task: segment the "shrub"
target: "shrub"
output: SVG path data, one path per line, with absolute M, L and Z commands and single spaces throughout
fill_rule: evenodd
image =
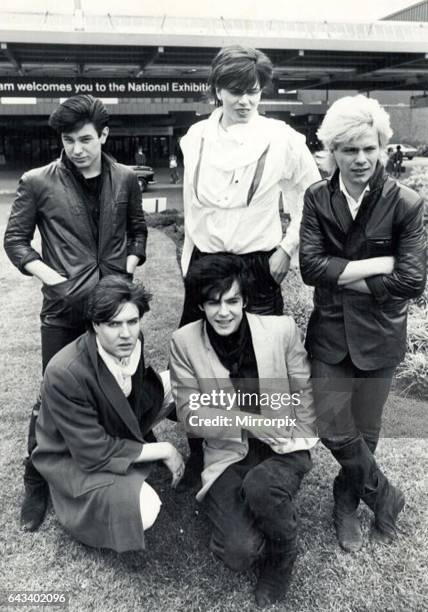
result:
M 417 191 L 426 202 L 428 201 L 428 166 L 414 166 L 411 171 L 409 177 L 400 182 L 403 184 Z

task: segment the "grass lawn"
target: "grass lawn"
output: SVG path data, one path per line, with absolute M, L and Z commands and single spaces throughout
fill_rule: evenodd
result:
M 1 476 L 0 589 L 46 590 L 67 591 L 70 596 L 70 609 L 74 611 L 160 611 L 243 612 L 255 609 L 252 591 L 255 581 L 253 574 L 233 574 L 208 552 L 209 526 L 203 510 L 190 495 L 177 495 L 169 488 L 168 472 L 158 467 L 151 480 L 164 503 L 158 521 L 147 533 L 147 552 L 120 555 L 104 550 L 90 549 L 73 540 L 62 530 L 51 509 L 41 529 L 35 534 L 20 533 L 18 522 L 22 491 L 22 467 L 30 409 L 38 389 L 40 373 L 40 352 L 38 318 L 41 301 L 39 282 L 23 276 L 11 266 L 2 250 L 0 254 L 1 352 L 0 464 Z M 362 551 L 353 555 L 343 553 L 336 543 L 331 522 L 332 499 L 331 490 L 336 464 L 327 451 L 319 445 L 313 453 L 314 467 L 304 481 L 298 496 L 300 523 L 299 555 L 289 596 L 283 605 L 272 608 L 289 612 L 396 612 L 428 610 L 427 548 L 428 536 L 427 507 L 428 444 L 420 433 L 426 421 L 426 405 L 418 401 L 393 395 L 388 402 L 387 419 L 388 431 L 409 432 L 406 423 L 413 414 L 417 425 L 411 438 L 384 438 L 379 445 L 378 460 L 389 476 L 404 489 L 407 503 L 399 521 L 400 538 L 390 547 L 378 547 L 369 541 L 370 511 L 360 507 L 367 542 Z M 147 360 L 161 370 L 167 363 L 169 337 L 177 325 L 181 310 L 182 288 L 173 240 L 161 230 L 150 229 L 149 261 L 138 273 L 154 296 L 151 311 L 143 319 Z M 174 442 L 185 454 L 187 448 L 182 430 L 174 424 L 167 423 L 160 427 L 159 436 Z M 2 237 L 9 209 L 5 198 L 0 197 L 0 233 Z M 298 300 L 286 283 L 283 291 L 286 299 Z

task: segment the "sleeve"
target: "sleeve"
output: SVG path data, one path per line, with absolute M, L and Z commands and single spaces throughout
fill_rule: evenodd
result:
M 99 421 L 99 416 L 96 408 L 85 395 L 84 388 L 69 370 L 59 370 L 52 366 L 46 370 L 42 393 L 42 410 L 47 410 L 50 414 L 68 449 L 73 458 L 82 470 L 87 472 L 104 471 L 120 474 L 125 474 L 129 468 L 138 458 L 142 449 L 142 444 L 133 440 L 120 438 L 109 435 Z
M 399 229 L 397 239 L 397 247 L 395 253 L 395 263 L 393 273 L 386 275 L 378 275 L 366 279 L 367 284 L 374 297 L 379 303 L 383 303 L 393 298 L 413 299 L 421 295 L 424 290 L 426 282 L 426 236 L 424 226 L 424 200 L 419 200 L 415 206 L 408 207 L 399 224 Z
M 4 247 L 7 254 L 12 263 L 25 275 L 31 276 L 31 274 L 25 270 L 25 265 L 35 260 L 41 260 L 40 254 L 31 247 L 31 242 L 33 238 L 37 222 L 37 198 L 31 186 L 31 183 L 27 176 L 23 175 L 19 182 L 15 200 L 14 200 L 4 237 Z
M 296 426 L 293 430 L 293 438 L 312 438 L 316 437 L 316 419 L 311 379 L 311 370 L 308 357 L 302 341 L 301 333 L 293 319 L 289 318 L 290 330 L 288 334 L 289 340 L 286 355 L 286 360 L 288 376 L 290 388 L 292 394 L 298 394 L 299 399 L 299 403 L 295 408 Z
M 281 182 L 281 187 L 285 200 L 287 211 L 290 213 L 291 221 L 285 236 L 280 245 L 287 253 L 291 257 L 297 249 L 299 245 L 299 229 L 302 217 L 303 201 L 303 197 L 306 189 L 314 183 L 320 180 L 320 174 L 315 161 L 304 141 L 304 137 L 300 134 L 295 133 L 292 143 L 286 156 L 293 161 L 293 165 L 291 175 L 286 175 Z
M 319 222 L 316 209 L 315 197 L 313 192 L 309 190 L 305 193 L 304 200 L 304 205 L 302 219 L 300 229 L 300 267 L 302 278 L 305 284 L 314 286 L 326 284 L 336 285 L 339 277 L 350 260 L 343 258 L 330 256 L 326 253 L 323 235 Z
M 137 176 L 132 172 L 129 200 L 127 210 L 127 254 L 139 257 L 139 265 L 143 264 L 146 259 L 147 226 L 142 206 L 142 195 Z
M 192 189 L 191 181 L 193 177 L 192 172 L 190 168 L 192 163 L 192 151 L 194 157 L 195 153 L 191 148 L 197 149 L 200 144 L 200 136 L 196 132 L 195 126 L 191 126 L 188 132 L 180 141 L 180 146 L 182 150 L 184 163 L 183 186 L 183 201 L 184 223 L 184 241 L 181 259 L 181 266 L 183 277 L 187 273 L 194 245 L 193 241 L 188 231 L 188 227 L 191 213 Z

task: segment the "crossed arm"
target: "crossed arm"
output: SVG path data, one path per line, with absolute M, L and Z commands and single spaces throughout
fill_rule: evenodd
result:
M 426 275 L 425 235 L 423 224 L 423 203 L 420 199 L 413 202 L 403 200 L 397 210 L 394 232 L 395 238 L 394 256 L 376 257 L 354 261 L 329 254 L 324 233 L 318 218 L 315 195 L 308 191 L 305 195 L 305 201 L 300 234 L 300 264 L 302 276 L 305 284 L 315 286 L 330 285 L 370 294 L 381 304 L 393 298 L 413 299 L 419 295 L 425 287 Z

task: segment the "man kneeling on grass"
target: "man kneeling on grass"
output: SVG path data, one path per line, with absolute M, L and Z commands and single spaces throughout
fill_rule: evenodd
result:
M 88 315 L 88 331 L 56 354 L 48 364 L 44 377 L 41 408 L 36 427 L 37 446 L 32 456 L 35 466 L 48 482 L 55 511 L 60 522 L 74 537 L 89 546 L 110 548 L 118 552 L 144 549 L 144 531 L 154 523 L 160 510 L 161 502 L 156 492 L 146 481 L 152 461 L 162 460 L 172 473 L 174 486 L 183 474 L 184 464 L 180 454 L 169 442 L 153 442 L 152 427 L 167 415 L 173 406 L 168 373 L 159 376 L 149 367 L 145 368 L 140 320 L 148 308 L 149 296 L 144 290 L 123 277 L 107 276 L 98 283 L 89 298 Z
M 314 418 L 309 365 L 296 323 L 288 316 L 262 316 L 246 313 L 247 279 L 244 261 L 233 254 L 212 254 L 197 261 L 186 276 L 186 290 L 201 310 L 201 320 L 189 324 L 174 332 L 171 347 L 171 380 L 178 415 L 190 434 L 204 439 L 204 470 L 202 474 L 202 488 L 196 496 L 199 501 L 203 500 L 213 528 L 210 549 L 233 570 L 244 570 L 260 561 L 260 572 L 255 594 L 258 605 L 265 606 L 282 598 L 286 593 L 296 555 L 297 518 L 294 499 L 304 475 L 311 467 L 310 449 L 317 441 L 313 431 Z

